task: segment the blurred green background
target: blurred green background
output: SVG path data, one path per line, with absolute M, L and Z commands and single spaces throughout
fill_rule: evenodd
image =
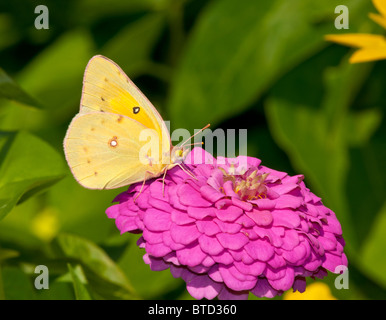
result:
M 323 35 L 362 32 L 380 34 L 384 31 L 368 18 L 368 12 L 376 12 L 370 0 L 331 1 L 297 0 L 247 1 L 211 0 L 76 0 L 48 1 L 14 0 L 0 3 L 0 299 L 189 299 L 184 282 L 171 276 L 170 271 L 152 272 L 142 259 L 144 251 L 135 245 L 139 235 L 120 234 L 113 221 L 107 218 L 105 210 L 117 194 L 124 190 L 94 191 L 84 189 L 75 182 L 65 162 L 62 143 L 68 124 L 79 108 L 83 73 L 88 60 L 95 54 L 102 54 L 117 62 L 157 108 L 165 120 L 171 120 L 171 129 L 184 128 L 192 131 L 211 122 L 212 128 L 248 128 L 248 155 L 260 158 L 265 166 L 293 174 L 304 174 L 306 185 L 334 211 L 342 224 L 349 264 L 349 290 L 337 290 L 334 286 L 335 275 L 331 274 L 323 280 L 337 299 L 386 299 L 386 287 L 386 143 L 385 109 L 386 105 L 386 61 L 349 65 L 350 49 L 324 42 Z M 50 269 L 49 290 L 37 290 L 34 286 L 36 265 L 46 265 Z M 349 30 L 335 30 L 335 6 L 343 4 L 349 8 Z M 36 6 L 42 4 L 49 8 L 49 30 L 37 30 L 34 26 Z

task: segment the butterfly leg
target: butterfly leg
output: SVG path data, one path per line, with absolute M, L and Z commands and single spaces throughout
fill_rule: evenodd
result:
M 148 171 L 147 172 L 146 170 L 145 175 L 141 188 L 139 192 L 135 197 L 133 200 L 135 202 L 136 200 L 142 192 L 146 181 L 151 177 L 152 173 Z M 146 175 L 150 174 L 149 175 L 149 176 Z
M 194 175 L 188 168 L 183 168 L 185 167 L 181 164 L 183 163 L 177 163 L 178 166 L 188 175 L 194 179 L 197 180 L 197 179 Z
M 165 179 L 168 168 L 167 166 L 165 169 L 164 175 L 163 173 L 162 184 L 162 194 L 164 198 L 164 191 L 165 183 Z

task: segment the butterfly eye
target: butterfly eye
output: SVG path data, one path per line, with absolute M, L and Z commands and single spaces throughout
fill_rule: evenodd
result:
M 136 106 L 138 107 L 133 107 L 133 113 L 135 114 L 139 113 L 140 109 L 140 107 Z

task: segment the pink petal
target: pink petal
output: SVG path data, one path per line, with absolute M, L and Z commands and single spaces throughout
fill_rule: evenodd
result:
M 169 247 L 173 250 L 179 250 L 185 247 L 185 245 L 178 243 L 173 240 L 171 236 L 170 231 L 165 231 L 163 232 L 162 233 L 162 239 L 163 243 Z
M 226 265 L 232 264 L 234 260 L 232 256 L 229 252 L 225 251 L 224 251 L 218 255 L 211 256 L 216 263 Z
M 216 236 L 219 241 L 223 247 L 233 250 L 237 250 L 241 248 L 247 243 L 249 242 L 249 240 L 244 234 L 240 233 L 232 234 L 224 233 L 220 233 L 216 235 Z
M 301 261 L 305 258 L 307 254 L 307 250 L 305 246 L 302 244 L 301 244 L 288 251 L 284 250 L 283 249 L 282 257 L 287 261 L 290 263 L 299 265 L 297 264 Z
M 253 288 L 256 284 L 257 280 L 256 277 L 250 276 L 246 276 L 242 274 L 233 266 L 224 266 L 220 265 L 219 270 L 223 279 L 223 280 L 227 287 L 233 290 L 238 291 L 249 290 Z M 238 276 L 239 278 L 236 277 Z
M 138 225 L 137 225 L 135 217 L 118 216 L 115 221 L 115 223 L 117 227 L 121 232 L 122 233 L 133 231 L 139 229 Z
M 191 281 L 187 283 L 187 289 L 190 294 L 196 299 L 201 299 L 205 298 L 210 300 L 216 297 L 220 291 L 223 285 L 210 279 L 207 275 L 202 275 L 204 276 L 198 276 L 194 277 Z
M 283 256 L 278 254 L 274 254 L 272 258 L 267 262 L 269 266 L 273 268 L 274 269 L 279 269 L 287 265 L 287 263 Z
M 347 260 L 345 254 L 344 257 L 331 254 L 327 252 L 325 254 L 325 260 L 322 265 L 324 268 L 334 273 L 335 273 L 336 268 L 339 266 L 346 266 L 347 264 Z
M 201 194 L 196 191 L 195 189 L 190 186 L 186 184 L 185 184 L 178 186 L 177 192 L 180 201 L 183 205 L 197 207 L 209 207 L 213 204 L 212 203 L 202 198 Z
M 170 186 L 168 189 L 169 201 L 171 206 L 179 210 L 183 210 L 186 211 L 188 207 L 180 203 L 180 200 L 177 193 L 178 185 L 174 185 L 176 186 Z
M 145 249 L 146 247 L 146 252 L 150 255 L 154 256 L 155 257 L 162 257 L 166 255 L 171 252 L 171 249 L 167 246 L 162 243 L 153 244 L 147 243 L 146 244 Z
M 304 277 L 296 277 L 293 286 L 293 291 L 300 291 L 298 292 L 303 293 L 306 289 L 306 281 Z
M 267 261 L 273 256 L 274 252 L 274 251 L 272 247 L 267 241 L 263 240 L 257 239 L 246 244 L 245 249 L 249 255 L 253 258 L 257 260 L 263 261 Z
M 220 210 L 216 210 L 216 216 L 221 220 L 227 222 L 232 222 L 236 220 L 237 218 L 243 214 L 243 210 L 238 207 L 234 206 L 231 205 L 226 208 L 224 208 Z
M 118 217 L 120 214 L 120 209 L 119 211 L 120 204 L 116 204 L 114 205 L 113 205 L 106 209 L 106 213 L 109 219 L 110 218 L 114 218 L 114 219 Z
M 289 228 L 297 228 L 300 224 L 300 220 L 299 215 L 291 210 L 287 210 L 283 209 L 284 210 L 276 210 L 272 211 L 273 221 L 273 225 L 276 226 L 283 226 Z
M 150 269 L 153 271 L 160 271 L 168 269 L 170 266 L 170 264 L 169 263 L 165 263 L 163 259 L 159 259 L 149 256 L 148 259 L 145 260 L 145 258 L 146 254 L 145 253 L 143 260 L 144 258 L 145 263 L 150 265 Z M 145 261 L 147 260 L 148 262 Z
M 217 255 L 221 253 L 224 249 L 224 248 L 215 237 L 209 237 L 204 234 L 199 237 L 199 243 L 201 247 L 202 251 L 203 251 L 211 255 Z
M 285 271 L 285 276 L 281 278 L 276 280 L 272 280 L 268 278 L 268 280 L 271 286 L 275 289 L 281 291 L 285 291 L 289 290 L 292 286 L 294 282 L 294 270 L 291 268 L 286 268 Z
M 223 287 L 218 297 L 219 300 L 247 300 L 248 298 L 248 291 L 239 292 L 231 290 L 223 286 Z
M 276 208 L 279 209 L 289 208 L 296 209 L 301 206 L 304 202 L 303 198 L 299 197 L 291 196 L 293 195 L 283 194 L 285 195 L 281 195 L 277 200 L 276 198 Z
M 276 205 L 276 201 L 275 200 L 267 199 L 258 199 L 256 200 L 251 200 L 250 202 L 257 205 L 260 210 L 270 210 L 274 209 Z
M 216 213 L 214 212 L 216 212 L 215 208 L 211 207 L 207 208 L 189 207 L 188 206 L 187 212 L 189 216 L 198 220 L 201 220 L 205 218 L 206 217 L 215 217 Z
M 196 220 L 188 216 L 189 215 L 184 212 L 179 210 L 172 210 L 171 213 L 171 221 L 178 225 L 183 225 L 191 223 L 196 221 Z
M 234 197 L 232 197 L 231 200 L 234 205 L 245 211 L 251 211 L 253 207 L 254 206 L 250 203 L 245 201 L 243 201 Z
M 221 232 L 221 230 L 217 224 L 214 221 L 210 220 L 202 220 L 196 222 L 197 229 L 202 233 L 203 233 L 209 236 L 212 236 L 220 232 Z
M 170 214 L 164 211 L 159 210 L 151 208 L 147 210 L 145 215 L 143 221 L 147 228 L 152 231 L 161 231 L 168 230 L 170 227 L 171 223 L 170 218 Z
M 200 235 L 200 233 L 195 225 L 177 225 L 173 223 L 170 228 L 170 233 L 173 240 L 178 243 L 186 245 L 191 243 L 197 239 Z
M 216 219 L 213 219 L 220 228 L 222 232 L 227 233 L 233 233 L 231 234 L 237 233 L 241 230 L 242 226 L 240 224 L 236 223 L 232 223 L 224 222 L 220 220 L 215 218 Z
M 272 215 L 269 211 L 265 210 L 258 210 L 254 209 L 250 212 L 246 212 L 246 215 L 256 222 L 256 224 L 260 226 L 267 226 L 271 224 L 273 219 L 272 216 Z
M 148 243 L 154 244 L 163 242 L 162 233 L 163 232 L 155 232 L 151 231 L 148 229 L 144 229 L 143 232 L 143 239 Z
M 271 298 L 275 297 L 278 293 L 275 289 L 273 289 L 265 278 L 259 278 L 256 285 L 251 291 L 255 296 L 260 297 L 264 297 Z
M 290 229 L 285 231 L 285 235 L 284 235 L 282 248 L 289 251 L 296 247 L 299 243 L 299 239 L 297 231 L 293 230 L 294 229 Z
M 149 184 L 149 191 L 151 195 L 152 198 L 158 199 L 164 201 L 169 202 L 169 199 L 168 192 L 165 192 L 165 185 L 164 188 L 164 193 L 163 190 L 163 183 L 159 181 L 155 181 Z
M 250 264 L 246 264 L 242 262 L 236 261 L 235 260 L 234 265 L 241 273 L 256 276 L 262 275 L 266 267 L 266 264 L 262 262 L 258 261 L 256 261 Z
M 326 230 L 337 235 L 342 235 L 342 230 L 341 226 L 339 222 L 335 216 L 326 216 L 327 224 L 325 227 Z
M 213 203 L 226 196 L 212 187 L 207 185 L 200 187 L 200 192 L 203 198 L 207 200 L 212 203 Z
M 176 255 L 179 261 L 182 265 L 186 265 L 192 267 L 196 266 L 202 263 L 202 262 L 205 258 L 207 255 L 201 250 L 199 245 L 195 245 L 193 246 L 189 246 L 177 251 Z
M 322 245 L 326 252 L 327 251 L 334 251 L 337 245 L 337 241 L 334 235 L 328 232 L 326 232 L 322 235 L 324 236 L 319 236 L 318 239 L 319 243 Z
M 217 264 L 216 264 L 212 266 L 208 272 L 208 276 L 213 280 L 217 282 L 223 282 L 223 280 L 220 273 L 218 269 L 219 265 Z

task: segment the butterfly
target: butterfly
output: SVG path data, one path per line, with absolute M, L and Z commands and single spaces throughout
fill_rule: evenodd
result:
M 156 109 L 122 70 L 119 66 L 109 59 L 100 55 L 90 58 L 84 74 L 80 111 L 71 121 L 64 140 L 64 151 L 67 162 L 75 179 L 83 186 L 90 189 L 113 189 L 154 178 L 166 174 L 167 170 L 181 164 L 188 151 L 183 144 L 177 147 L 173 147 L 168 130 L 161 116 Z

